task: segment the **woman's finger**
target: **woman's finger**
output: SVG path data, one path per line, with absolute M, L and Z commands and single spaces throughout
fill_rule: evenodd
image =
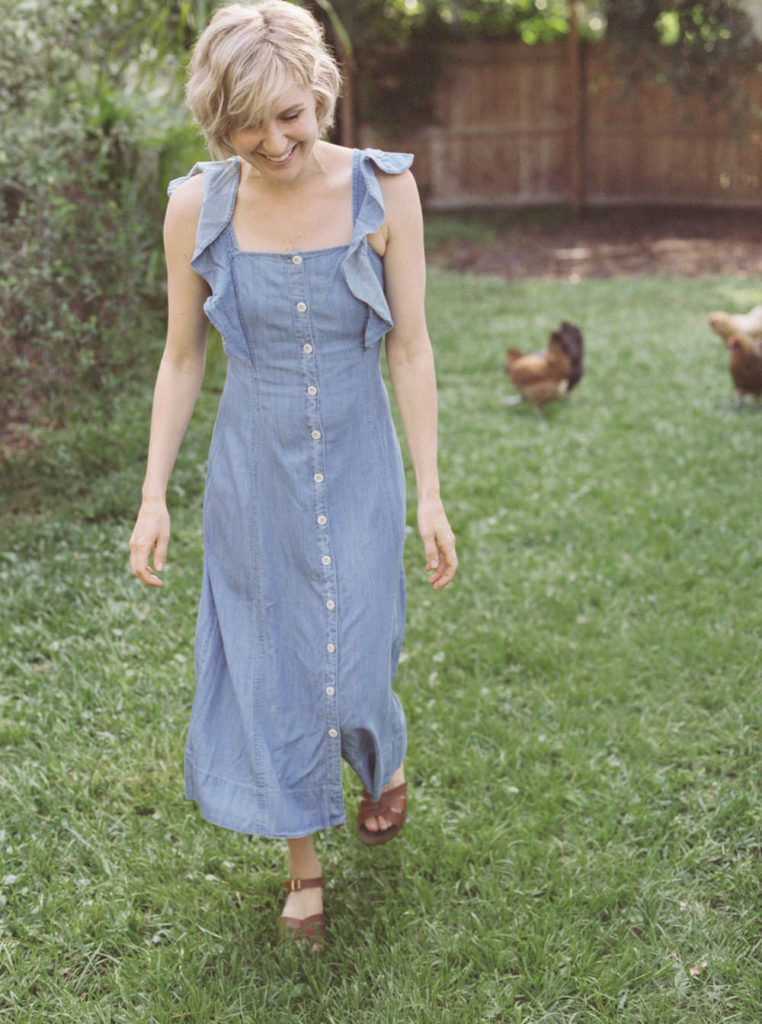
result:
M 157 542 L 154 557 L 155 572 L 149 564 L 149 546 L 141 543 L 134 535 L 130 542 L 131 555 L 130 560 L 130 569 L 139 581 L 148 586 L 163 586 L 163 582 L 156 574 L 164 569 L 166 562 L 166 558 L 168 543 L 167 539 Z
M 162 534 L 157 541 L 153 560 L 156 571 L 161 572 L 166 566 L 169 536 Z
M 457 569 L 458 563 L 455 547 L 454 537 L 450 531 L 449 536 L 446 541 L 438 543 L 434 566 L 430 566 L 430 559 L 427 563 L 434 571 L 429 580 L 436 591 L 447 585 L 453 578 Z
M 427 571 L 432 572 L 437 570 L 440 562 L 439 557 L 439 550 L 434 535 L 423 537 L 424 545 L 424 553 L 426 561 L 426 567 Z

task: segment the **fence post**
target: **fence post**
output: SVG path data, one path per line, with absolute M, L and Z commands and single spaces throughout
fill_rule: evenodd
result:
M 584 161 L 585 123 L 582 57 L 578 20 L 578 7 L 577 0 L 570 0 L 568 5 L 569 27 L 570 99 L 571 108 L 570 115 L 570 200 L 573 211 L 576 215 L 581 211 L 585 200 Z
M 357 144 L 355 81 L 354 55 L 345 51 L 341 53 L 341 66 L 343 82 L 343 90 L 339 100 L 340 118 L 340 143 L 347 148 L 354 148 Z

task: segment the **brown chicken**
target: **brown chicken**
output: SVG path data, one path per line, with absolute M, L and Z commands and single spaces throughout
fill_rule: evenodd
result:
M 745 395 L 750 394 L 758 401 L 762 393 L 762 356 L 758 353 L 754 342 L 743 336 L 730 336 L 725 342 L 731 353 L 730 362 L 730 373 L 739 397 L 735 407 L 742 407 Z
M 583 336 L 577 327 L 564 321 L 557 330 L 551 334 L 546 352 L 523 354 L 518 348 L 511 348 L 506 356 L 505 371 L 521 396 L 537 408 L 543 414 L 545 406 L 573 389 L 578 383 L 584 373 L 583 356 Z
M 718 311 L 709 314 L 708 321 L 710 328 L 716 333 L 727 343 L 730 337 L 741 337 L 749 340 L 758 354 L 762 356 L 762 304 L 743 314 L 734 314 Z

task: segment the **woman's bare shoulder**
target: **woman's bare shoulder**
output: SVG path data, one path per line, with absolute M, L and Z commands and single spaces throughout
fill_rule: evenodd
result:
M 412 172 L 408 169 L 401 172 L 387 172 L 375 166 L 375 172 L 383 197 L 387 220 L 398 218 L 405 219 L 411 215 L 418 216 L 420 212 L 420 198 L 416 181 Z
M 174 218 L 183 217 L 194 217 L 198 220 L 203 202 L 203 173 L 196 173 L 179 183 L 173 190 L 169 198 L 167 209 L 167 215 Z
M 192 253 L 194 247 L 203 201 L 203 175 L 199 173 L 180 183 L 172 192 L 166 210 L 164 226 L 165 244 Z

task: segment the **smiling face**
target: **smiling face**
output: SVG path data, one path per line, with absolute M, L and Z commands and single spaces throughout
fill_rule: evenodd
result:
M 194 48 L 186 91 L 188 105 L 206 137 L 213 157 L 222 160 L 235 154 L 229 139 L 245 128 L 262 127 L 284 108 L 274 109 L 273 99 L 282 97 L 293 85 L 309 91 L 317 99 L 317 119 L 321 133 L 330 127 L 341 84 L 341 76 L 337 62 L 326 46 L 321 26 L 307 10 L 295 3 L 282 0 L 258 0 L 254 3 L 228 3 L 217 10 Z
M 294 84 L 282 92 L 272 105 L 271 113 L 263 124 L 237 129 L 230 134 L 228 141 L 233 153 L 260 174 L 274 181 L 290 182 L 296 179 L 308 164 L 314 146 L 319 137 L 319 127 L 315 96 L 312 92 Z

